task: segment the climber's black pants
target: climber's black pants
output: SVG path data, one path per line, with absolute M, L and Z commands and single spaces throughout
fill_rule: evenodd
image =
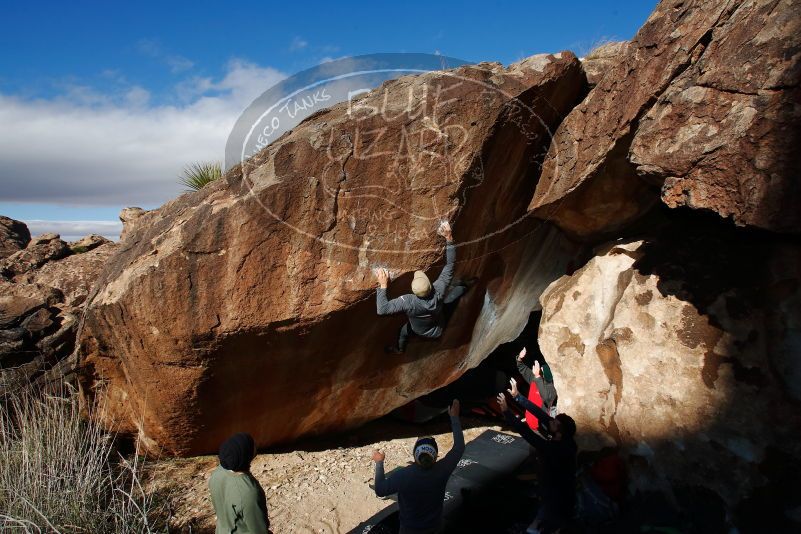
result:
M 411 336 L 416 335 L 413 331 L 410 323 L 407 322 L 400 328 L 397 346 L 401 351 L 405 351 L 408 341 Z

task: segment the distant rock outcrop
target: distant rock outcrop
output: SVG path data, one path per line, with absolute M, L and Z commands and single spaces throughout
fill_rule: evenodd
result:
M 31 239 L 25 248 L 0 261 L 0 368 L 0 398 L 10 390 L 38 379 L 46 371 L 72 354 L 75 346 L 75 337 L 84 301 L 100 271 L 116 248 L 115 244 L 99 236 L 89 236 L 68 246 L 57 234 L 44 234 Z M 17 232 L 23 235 L 27 234 L 27 227 Z
M 488 63 L 400 78 L 354 100 L 320 111 L 217 182 L 147 213 L 123 238 L 124 249 L 109 263 L 88 303 L 79 339 L 87 396 L 101 383 L 106 416 L 136 436 L 144 447 L 173 454 L 210 453 L 235 429 L 247 428 L 260 446 L 362 424 L 459 377 L 501 343 L 514 339 L 521 331 L 540 291 L 564 269 L 575 248 L 554 230 L 525 219 L 537 168 L 554 128 L 586 89 L 578 58 L 566 52 L 532 57 L 508 67 Z M 441 219 L 451 219 L 459 243 L 457 277 L 480 277 L 458 308 L 442 340 L 411 343 L 407 356 L 387 356 L 382 348 L 395 339 L 402 318 L 376 318 L 374 266 L 388 265 L 398 279 L 389 287 L 392 296 L 407 292 L 414 269 L 438 269 L 444 243 L 434 234 Z
M 798 150 L 801 91 L 801 17 L 801 3 L 797 0 L 701 1 L 663 0 L 630 43 L 622 60 L 613 64 L 584 101 L 571 112 L 557 131 L 530 207 L 536 216 L 552 220 L 566 231 L 589 240 L 621 230 L 649 210 L 659 200 L 672 207 L 681 206 L 711 210 L 738 223 L 781 232 L 801 232 L 801 154 Z
M 72 253 L 80 254 L 94 249 L 105 244 L 112 243 L 112 241 L 102 236 L 95 234 L 91 234 L 73 242 L 67 243 Z
M 4 216 L 0 216 L 0 260 L 26 247 L 31 238 L 30 233 L 26 225 L 19 221 Z
M 0 261 L 0 275 L 10 279 L 38 268 L 52 260 L 57 260 L 66 256 L 71 252 L 66 242 L 60 239 L 60 235 L 53 233 L 47 233 L 32 238 L 25 248 L 14 253 Z

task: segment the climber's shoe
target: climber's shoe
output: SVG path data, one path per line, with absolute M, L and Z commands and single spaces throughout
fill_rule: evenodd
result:
M 471 277 L 466 279 L 456 279 L 451 282 L 451 287 L 462 286 L 469 288 L 476 284 L 480 278 L 476 277 Z

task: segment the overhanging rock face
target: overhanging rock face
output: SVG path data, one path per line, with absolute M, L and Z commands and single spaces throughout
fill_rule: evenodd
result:
M 145 448 L 182 455 L 212 452 L 231 432 L 250 431 L 260 446 L 361 424 L 451 381 L 481 361 L 496 346 L 517 336 L 545 286 L 562 273 L 577 249 L 554 228 L 525 218 L 540 164 L 554 130 L 585 89 L 586 80 L 575 55 L 564 53 L 531 57 L 507 68 L 488 63 L 394 80 L 357 99 L 317 113 L 219 181 L 142 215 L 121 243 L 121 251 L 108 264 L 88 302 L 79 337 L 84 394 L 103 397 L 104 421 L 136 436 Z M 436 277 L 444 243 L 434 232 L 442 218 L 453 222 L 458 248 L 457 278 L 478 277 L 439 341 L 413 341 L 406 356 L 385 356 L 382 347 L 392 341 L 403 319 L 376 317 L 372 268 L 385 265 L 393 272 L 392 297 L 408 291 L 411 270 L 426 269 Z
M 801 84 L 801 2 L 797 0 L 692 1 L 664 0 L 657 7 L 626 49 L 620 61 L 612 66 L 584 100 L 569 115 L 557 130 L 530 208 L 537 217 L 553 219 L 564 231 L 592 241 L 625 228 L 660 200 L 668 206 L 710 210 L 739 224 L 786 233 L 801 232 L 801 197 L 799 135 Z

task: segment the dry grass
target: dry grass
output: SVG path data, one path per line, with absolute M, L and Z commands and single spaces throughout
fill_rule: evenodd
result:
M 33 532 L 111 532 L 115 533 L 154 532 L 161 530 L 158 518 L 163 517 L 163 507 L 154 496 L 146 493 L 140 483 L 144 461 L 134 456 L 130 461 L 118 454 L 114 445 L 114 436 L 82 417 L 77 396 L 66 390 L 63 395 L 47 395 L 28 387 L 8 398 L 0 409 L 0 531 Z

